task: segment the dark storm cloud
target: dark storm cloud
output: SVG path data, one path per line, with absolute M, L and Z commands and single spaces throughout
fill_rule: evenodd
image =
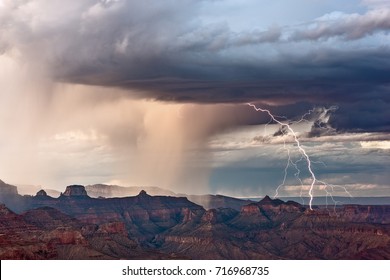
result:
M 333 127 L 339 130 L 361 132 L 361 131 L 368 132 L 390 132 L 390 108 L 388 100 L 376 99 L 372 99 L 365 102 L 354 102 L 343 104 L 337 112 L 332 115 L 329 121 Z
M 390 29 L 389 21 L 390 11 L 387 6 L 377 6 L 363 14 L 350 14 L 332 13 L 297 26 L 262 28 L 244 31 L 232 31 L 227 23 L 215 24 L 205 24 L 199 18 L 200 6 L 208 2 L 194 0 L 157 2 L 153 1 L 92 1 L 50 1 L 46 0 L 26 1 L 7 1 L 0 12 L 0 51 L 20 53 L 21 59 L 39 65 L 47 66 L 47 72 L 59 81 L 129 89 L 129 95 L 166 101 L 201 103 L 239 103 L 259 100 L 264 103 L 277 105 L 298 104 L 307 103 L 316 106 L 338 104 L 340 108 L 331 120 L 331 124 L 339 130 L 354 131 L 389 131 L 388 119 L 390 76 L 390 48 L 371 36 L 386 34 Z

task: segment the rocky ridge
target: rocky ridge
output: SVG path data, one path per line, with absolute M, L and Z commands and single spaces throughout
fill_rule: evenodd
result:
M 6 234 L 0 235 L 1 248 L 0 258 L 90 258 L 150 258 L 237 259 L 390 259 L 390 205 L 375 206 L 345 205 L 334 209 L 317 208 L 313 211 L 298 203 L 265 197 L 258 202 L 244 205 L 238 210 L 230 208 L 205 209 L 183 197 L 152 196 L 142 190 L 137 196 L 105 199 L 89 197 L 83 186 L 74 185 L 67 187 L 64 193 L 58 198 L 52 198 L 40 190 L 35 197 L 21 196 L 11 190 L 7 206 L 16 202 L 20 204 L 12 211 L 3 205 L 0 209 L 0 230 Z

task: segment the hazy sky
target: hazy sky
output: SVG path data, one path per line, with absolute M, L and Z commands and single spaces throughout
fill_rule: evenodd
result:
M 356 196 L 390 195 L 390 74 L 390 0 L 298 0 L 294 1 L 226 0 L 139 1 L 127 0 L 0 0 L 0 180 L 16 184 L 32 184 L 62 190 L 69 184 L 114 183 L 124 185 L 155 185 L 181 192 L 202 193 L 208 192 L 244 196 L 273 195 L 277 186 L 282 182 L 289 152 L 292 159 L 301 169 L 301 182 L 296 177 L 297 170 L 292 166 L 287 171 L 286 184 L 280 190 L 281 195 L 298 195 L 310 185 L 310 179 L 292 138 L 288 136 L 263 113 L 256 112 L 245 103 L 251 102 L 268 109 L 283 120 L 298 121 L 307 111 L 306 121 L 293 125 L 303 146 L 314 162 L 313 167 L 319 179 L 333 185 L 336 194 L 342 194 L 340 185 Z M 325 195 L 324 186 L 318 184 L 314 194 Z

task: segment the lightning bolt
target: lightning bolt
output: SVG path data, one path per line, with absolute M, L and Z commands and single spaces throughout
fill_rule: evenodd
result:
M 284 143 L 284 147 L 287 151 L 288 156 L 286 165 L 284 171 L 284 175 L 282 183 L 277 187 L 275 193 L 275 197 L 277 197 L 279 193 L 279 189 L 284 186 L 287 178 L 288 168 L 293 167 L 296 171 L 294 176 L 298 179 L 302 186 L 300 196 L 302 198 L 303 183 L 300 177 L 300 173 L 301 171 L 298 165 L 302 160 L 306 162 L 307 169 L 310 175 L 311 179 L 310 187 L 308 192 L 309 198 L 309 204 L 310 210 L 314 210 L 313 209 L 312 205 L 314 197 L 313 193 L 314 191 L 314 187 L 318 184 L 322 185 L 324 190 L 326 194 L 326 205 L 328 197 L 330 197 L 334 203 L 335 207 L 339 202 L 335 200 L 332 194 L 335 188 L 342 188 L 351 197 L 350 193 L 343 187 L 328 184 L 324 181 L 318 180 L 312 168 L 312 163 L 319 163 L 312 160 L 306 151 L 301 144 L 299 138 L 297 134 L 291 126 L 291 124 L 295 123 L 308 122 L 305 117 L 313 113 L 315 110 L 311 110 L 302 116 L 300 120 L 293 122 L 288 121 L 284 116 L 285 121 L 281 121 L 276 118 L 282 118 L 279 116 L 273 115 L 269 110 L 257 107 L 257 106 L 251 103 L 246 104 L 251 107 L 256 111 L 266 113 L 270 118 L 269 124 L 273 121 L 281 126 L 281 131 L 283 135 L 291 134 L 297 146 L 297 148 L 301 156 L 298 160 L 294 161 L 291 159 L 290 149 L 287 148 L 285 140 Z M 323 112 L 321 115 L 324 117 L 328 116 L 329 111 L 337 109 L 337 107 L 331 107 Z M 323 164 L 325 163 L 319 162 Z

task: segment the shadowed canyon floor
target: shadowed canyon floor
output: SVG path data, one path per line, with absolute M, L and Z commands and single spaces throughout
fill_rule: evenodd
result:
M 163 196 L 151 196 L 142 190 L 137 196 L 118 198 L 90 198 L 84 187 L 76 185 L 68 186 L 63 194 L 57 198 L 49 197 L 45 191 L 40 191 L 34 196 L 21 196 L 15 187 L 0 181 L 0 231 L 0 259 L 207 259 L 390 259 L 390 205 L 365 206 L 357 205 L 345 205 L 332 209 L 316 208 L 312 211 L 297 202 L 287 201 L 265 197 L 261 201 L 244 205 L 237 211 L 238 206 L 205 210 L 202 206 L 196 204 L 183 197 Z

